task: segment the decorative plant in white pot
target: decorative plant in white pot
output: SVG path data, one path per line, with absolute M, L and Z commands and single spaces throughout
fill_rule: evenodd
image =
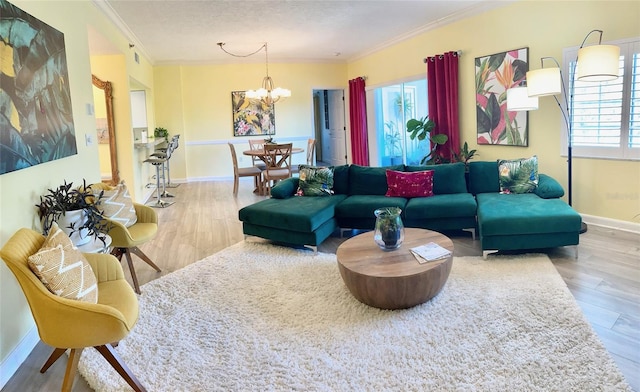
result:
M 104 234 L 109 230 L 109 223 L 103 217 L 102 212 L 98 208 L 98 202 L 103 196 L 103 190 L 96 196 L 83 179 L 83 186 L 79 188 L 72 188 L 73 183 L 66 183 L 54 189 L 48 189 L 49 193 L 40 197 L 40 203 L 36 205 L 42 224 L 44 235 L 48 234 L 53 222 L 57 222 L 59 227 L 69 235 L 75 245 L 81 245 L 90 241 L 91 237 L 101 240 L 104 244 Z

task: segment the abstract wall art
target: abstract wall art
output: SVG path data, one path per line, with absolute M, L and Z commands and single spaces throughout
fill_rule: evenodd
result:
M 0 175 L 77 154 L 77 149 L 71 102 L 64 38 L 64 34 L 4 0 L 0 0 L 0 52 L 2 59 L 0 82 Z

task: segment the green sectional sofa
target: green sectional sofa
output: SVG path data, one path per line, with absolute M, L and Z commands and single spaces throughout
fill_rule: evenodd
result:
M 564 190 L 556 180 L 544 174 L 539 174 L 539 183 L 533 193 L 513 194 L 501 194 L 498 176 L 498 162 L 470 162 L 469 167 L 469 191 L 475 196 L 478 206 L 477 212 L 479 237 L 484 255 L 493 250 L 512 250 L 546 248 L 574 245 L 578 245 L 581 226 L 581 216 L 560 198 L 564 195 Z
M 564 192 L 560 184 L 551 177 L 541 174 L 538 187 L 534 193 L 520 194 L 499 194 L 498 162 L 470 162 L 468 174 L 463 163 L 457 163 L 427 166 L 409 166 L 367 167 L 355 165 L 333 166 L 334 183 L 332 196 L 295 196 L 299 180 L 296 176 L 280 182 L 272 189 L 270 198 L 240 209 L 239 218 L 243 223 L 243 233 L 287 244 L 318 246 L 337 229 L 373 229 L 375 222 L 374 210 L 383 207 L 395 206 L 402 209 L 402 218 L 405 226 L 430 229 L 435 231 L 468 230 L 478 232 L 483 251 L 543 248 L 578 244 L 581 220 L 580 215 L 560 199 Z M 407 172 L 433 170 L 433 196 L 408 198 L 400 197 L 387 197 L 386 169 Z

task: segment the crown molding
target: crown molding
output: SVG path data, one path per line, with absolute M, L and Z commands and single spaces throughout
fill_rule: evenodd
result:
M 501 1 L 483 1 L 476 6 L 470 7 L 425 25 L 396 37 L 394 39 L 386 41 L 368 50 L 355 55 L 348 59 L 349 62 L 356 61 L 389 47 L 409 39 L 427 32 L 464 19 L 513 3 L 519 0 L 503 0 Z
M 153 60 L 145 49 L 144 46 L 134 33 L 129 28 L 125 22 L 124 22 L 107 1 L 103 0 L 92 0 L 93 4 L 109 19 L 131 44 L 135 45 L 135 51 L 139 53 L 147 59 L 148 59 L 151 65 L 155 65 Z

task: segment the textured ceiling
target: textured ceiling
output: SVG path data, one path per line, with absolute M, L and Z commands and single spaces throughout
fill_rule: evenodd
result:
M 315 0 L 224 0 L 195 1 L 191 0 L 93 0 L 126 34 L 139 51 L 148 56 L 154 64 L 175 64 L 252 61 L 264 61 L 264 52 L 245 59 L 238 59 L 223 52 L 217 44 L 224 41 L 226 50 L 238 54 L 248 54 L 258 49 L 264 42 L 268 43 L 269 61 L 322 62 L 346 62 L 423 31 L 485 11 L 508 2 L 481 0 L 451 0 L 445 1 L 423 0 Z M 92 41 L 92 50 L 97 50 Z

